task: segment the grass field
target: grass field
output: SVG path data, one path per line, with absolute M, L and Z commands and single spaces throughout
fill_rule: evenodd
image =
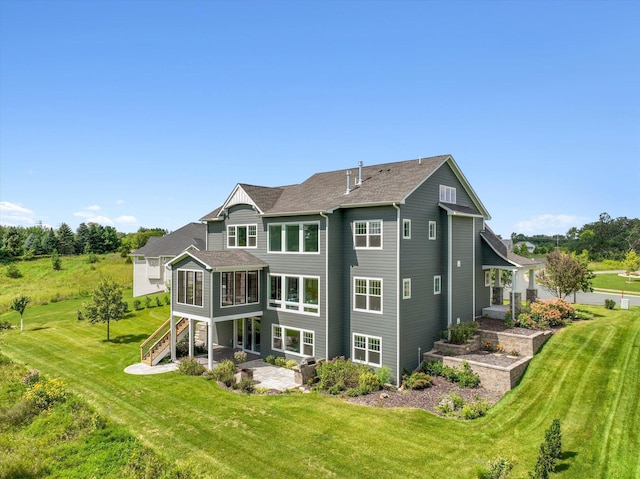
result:
M 594 277 L 592 284 L 595 290 L 602 289 L 611 290 L 619 292 L 622 291 L 640 293 L 640 279 L 631 278 L 630 283 L 627 278 L 614 274 L 599 274 Z
M 25 261 L 17 261 L 13 263 L 23 276 L 19 278 L 9 278 L 6 274 L 8 265 L 0 266 L 0 313 L 8 311 L 11 300 L 22 293 L 31 298 L 31 305 L 48 303 L 71 298 L 87 297 L 102 277 L 109 276 L 119 284 L 126 288 L 132 288 L 132 264 L 126 264 L 125 259 L 118 254 L 97 256 L 98 261 L 94 263 L 88 263 L 86 256 L 61 256 L 62 269 L 58 271 L 53 270 L 50 258 L 42 258 Z
M 167 306 L 138 311 L 111 326 L 112 342 L 105 342 L 105 326 L 75 319 L 82 300 L 70 300 L 27 308 L 24 333 L 14 329 L 1 334 L 1 351 L 10 358 L 37 369 L 50 378 L 59 378 L 101 414 L 122 425 L 165 460 L 192 471 L 198 477 L 372 477 L 473 478 L 476 464 L 502 455 L 516 462 L 511 478 L 523 477 L 533 468 L 544 431 L 555 417 L 561 420 L 565 453 L 556 476 L 562 478 L 604 477 L 609 478 L 640 478 L 640 309 L 607 311 L 600 307 L 588 307 L 598 316 L 595 320 L 575 323 L 553 336 L 532 362 L 520 385 L 504 397 L 485 417 L 468 423 L 444 419 L 420 410 L 371 408 L 349 404 L 340 399 L 318 395 L 245 396 L 223 390 L 203 378 L 183 376 L 175 372 L 151 376 L 131 376 L 122 372 L 126 366 L 139 361 L 139 344 L 170 314 Z M 0 320 L 18 321 L 17 313 L 0 314 Z

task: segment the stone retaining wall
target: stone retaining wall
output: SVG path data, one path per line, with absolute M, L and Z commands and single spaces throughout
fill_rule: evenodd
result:
M 550 331 L 539 331 L 530 336 L 524 336 L 506 332 L 500 332 L 484 330 L 479 330 L 480 338 L 483 349 L 486 341 L 491 341 L 493 349 L 500 343 L 504 348 L 505 352 L 517 351 L 521 356 L 534 356 L 540 348 L 553 333 Z
M 467 361 L 473 371 L 480 377 L 481 385 L 486 388 L 492 390 L 497 391 L 503 394 L 512 389 L 518 382 L 524 373 L 532 357 L 528 356 L 521 359 L 508 367 L 491 365 L 470 360 Z M 461 368 L 463 359 L 452 356 L 444 356 L 442 364 Z

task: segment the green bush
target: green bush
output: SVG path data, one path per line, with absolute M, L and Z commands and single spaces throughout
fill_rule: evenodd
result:
M 12 328 L 10 321 L 6 320 L 0 322 L 0 330 L 7 330 Z
M 160 298 L 161 297 L 156 296 L 155 298 L 156 306 L 159 307 L 163 306 L 163 304 Z
M 560 422 L 558 419 L 554 419 L 549 429 L 545 430 L 545 440 L 540 446 L 538 457 L 533 472 L 529 472 L 529 479 L 548 479 L 550 473 L 556 471 L 556 461 L 562 457 L 562 444 Z
M 255 381 L 254 381 L 250 379 L 243 379 L 239 382 L 237 383 L 236 384 L 234 380 L 232 384 L 233 389 L 235 389 L 244 392 L 248 394 L 254 392 L 255 385 Z
M 380 381 L 380 384 L 384 386 L 386 384 L 390 383 L 392 376 L 391 370 L 388 366 L 384 365 L 383 366 L 377 369 L 376 373 Z
M 55 379 L 51 380 L 40 380 L 24 393 L 24 398 L 28 401 L 32 401 L 39 410 L 49 410 L 53 405 L 66 399 L 67 394 L 63 380 Z
M 431 386 L 433 382 L 431 376 L 423 372 L 419 371 L 415 371 L 404 378 L 403 385 L 407 388 L 413 390 L 420 390 L 425 389 Z
M 474 395 L 474 401 L 467 403 L 460 395 L 455 392 L 451 392 L 441 400 L 435 408 L 436 411 L 448 417 L 452 417 L 467 420 L 471 420 L 485 415 L 489 408 L 488 404 L 485 400 L 479 399 L 477 395 Z
M 13 263 L 12 263 L 8 265 L 6 272 L 6 276 L 13 279 L 17 279 L 23 276 L 22 275 L 22 274 L 17 266 Z
M 232 387 L 236 382 L 236 366 L 232 360 L 223 360 L 210 371 L 209 372 L 208 376 L 217 381 L 224 383 L 228 387 Z
M 237 364 L 243 363 L 247 361 L 247 353 L 244 351 L 235 351 L 234 354 L 234 363 Z
M 424 361 L 421 366 L 421 371 L 431 376 L 439 376 L 444 378 L 451 382 L 457 383 L 460 387 L 467 388 L 472 388 L 477 387 L 480 383 L 480 379 L 478 375 L 473 372 L 467 361 L 462 361 L 462 367 L 458 368 L 444 365 L 438 361 Z
M 141 306 L 141 301 L 139 299 L 135 299 L 133 302 L 134 309 L 137 311 L 142 309 Z
M 190 357 L 182 360 L 179 365 L 178 370 L 181 374 L 192 376 L 199 376 L 203 374 L 207 369 L 195 359 Z
M 40 374 L 39 370 L 35 369 L 34 369 L 27 371 L 27 373 L 23 376 L 22 381 L 22 383 L 29 389 L 31 389 L 34 385 L 40 381 Z
M 498 457 L 485 466 L 481 466 L 476 469 L 478 479 L 507 479 L 514 465 L 506 458 Z
M 269 364 L 275 365 L 275 363 L 276 357 L 273 355 L 268 355 L 268 356 L 264 358 L 264 362 L 266 362 Z
M 362 395 L 368 394 L 372 392 L 380 390 L 382 385 L 379 376 L 372 372 L 367 371 L 360 374 L 358 381 L 358 390 Z
M 164 296 L 164 304 L 168 306 L 171 302 L 170 296 L 167 294 L 165 295 Z
M 152 302 L 151 298 L 149 296 L 145 296 L 144 300 L 146 308 L 151 308 Z
M 274 363 L 276 366 L 281 367 L 285 367 L 287 361 L 286 358 L 282 357 L 276 357 Z
M 450 333 L 449 342 L 453 344 L 464 344 L 477 332 L 478 328 L 478 324 L 475 322 L 464 322 L 459 324 L 453 325 L 450 328 Z
M 332 394 L 337 394 L 345 390 L 359 387 L 359 379 L 362 374 L 366 372 L 370 372 L 370 370 L 366 365 L 354 363 L 349 359 L 343 357 L 339 357 L 318 365 L 316 370 L 319 380 L 318 385 L 318 389 L 327 391 Z
M 611 310 L 613 310 L 614 309 L 616 304 L 614 300 L 610 299 L 605 299 L 604 304 L 605 308 Z
M 39 414 L 40 410 L 34 401 L 28 400 L 21 400 L 14 404 L 12 407 L 5 411 L 4 410 L 0 411 L 0 431 L 7 427 L 23 426 L 29 424 L 33 418 Z

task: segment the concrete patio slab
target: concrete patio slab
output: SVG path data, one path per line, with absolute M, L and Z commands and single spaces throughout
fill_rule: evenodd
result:
M 153 366 L 150 366 L 143 363 L 138 363 L 129 366 L 123 370 L 124 372 L 129 374 L 136 375 L 146 375 L 159 374 L 167 372 L 174 371 L 178 369 L 178 363 L 170 363 Z

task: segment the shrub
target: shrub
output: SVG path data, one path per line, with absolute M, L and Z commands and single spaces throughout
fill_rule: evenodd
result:
M 610 299 L 605 299 L 604 304 L 605 308 L 608 309 L 612 310 L 614 309 L 616 304 L 614 300 Z
M 163 304 L 160 298 L 161 297 L 156 296 L 155 298 L 156 306 L 159 307 L 163 306 Z
M 520 314 L 517 319 L 517 325 L 523 327 L 531 329 L 544 329 L 563 325 L 565 321 L 573 318 L 575 311 L 573 306 L 565 300 L 558 298 L 548 300 L 538 301 L 529 304 Z
M 35 369 L 34 369 L 27 371 L 27 373 L 23 376 L 22 381 L 22 383 L 29 389 L 31 389 L 36 383 L 40 381 L 40 375 L 39 370 Z
M 438 361 L 424 361 L 422 364 L 421 369 L 426 373 L 432 376 L 442 376 L 444 366 L 442 362 Z
M 426 361 L 422 363 L 421 368 L 422 372 L 432 376 L 439 376 L 444 378 L 451 382 L 457 383 L 460 387 L 467 388 L 474 388 L 480 384 L 480 379 L 478 375 L 473 372 L 467 361 L 462 361 L 462 367 L 458 368 L 444 365 L 438 361 Z
M 167 293 L 165 296 L 164 294 L 164 301 L 165 305 L 170 305 L 171 302 L 170 297 Z
M 415 371 L 409 375 L 404 378 L 403 385 L 407 388 L 413 390 L 420 390 L 425 389 L 431 386 L 433 382 L 431 376 L 423 372 L 419 371 Z
M 246 362 L 247 358 L 247 353 L 244 351 L 235 351 L 234 354 L 234 361 L 237 365 L 238 364 Z
M 209 376 L 215 380 L 224 383 L 228 387 L 233 386 L 236 382 L 236 367 L 233 361 L 229 360 L 223 360 L 217 365 L 209 372 Z
M 122 301 L 123 311 L 126 313 L 130 312 L 129 305 L 127 301 Z
M 366 371 L 361 373 L 358 379 L 358 391 L 362 394 L 368 394 L 372 392 L 380 390 L 382 385 L 381 386 L 380 378 L 374 372 Z
M 141 301 L 139 299 L 135 299 L 133 302 L 134 309 L 137 311 L 142 309 L 141 306 Z
M 264 358 L 264 362 L 266 362 L 269 364 L 275 365 L 275 363 L 276 357 L 273 355 L 268 355 L 268 356 Z
M 51 257 L 52 266 L 53 270 L 57 271 L 61 270 L 62 266 L 61 267 L 61 262 L 59 254 L 57 250 L 53 250 Z
M 12 328 L 12 326 L 10 322 L 6 320 L 0 322 L 0 330 L 7 330 Z
M 558 419 L 554 419 L 549 429 L 545 430 L 545 440 L 540 446 L 538 457 L 533 472 L 529 472 L 529 479 L 548 479 L 549 473 L 556 471 L 556 461 L 562 457 L 562 451 L 560 422 Z
M 145 304 L 146 308 L 151 308 L 152 302 L 151 298 L 148 296 L 147 295 L 144 299 Z
M 285 367 L 287 361 L 286 358 L 282 357 L 276 357 L 275 360 L 274 364 L 279 367 Z
M 88 252 L 86 258 L 86 262 L 89 264 L 93 264 L 97 262 L 98 260 L 98 258 L 96 254 L 91 252 Z
M 549 446 L 549 452 L 554 459 L 560 459 L 562 455 L 562 445 L 561 428 L 559 419 L 554 419 L 549 429 L 545 433 L 545 440 Z
M 485 415 L 489 408 L 488 403 L 474 395 L 474 402 L 466 403 L 464 399 L 458 394 L 455 392 L 451 392 L 440 400 L 435 410 L 448 417 L 453 417 L 466 420 L 471 420 Z
M 297 361 L 293 360 L 287 360 L 285 363 L 284 367 L 288 369 L 292 369 L 298 365 Z
M 354 363 L 349 359 L 348 360 L 343 357 L 339 357 L 318 365 L 316 371 L 319 379 L 318 386 L 319 390 L 325 390 L 332 394 L 337 394 L 344 390 L 352 388 L 358 388 L 360 375 L 371 370 L 366 365 Z
M 459 324 L 453 325 L 450 328 L 450 335 L 449 342 L 453 344 L 464 344 L 477 332 L 478 328 L 478 324 L 474 322 L 464 322 Z
M 32 419 L 39 414 L 40 410 L 34 401 L 28 400 L 19 401 L 6 411 L 0 411 L 0 431 L 5 427 L 12 426 L 22 426 L 30 423 Z
M 239 390 L 248 394 L 252 393 L 254 390 L 255 383 L 253 380 L 249 379 L 243 379 L 239 382 L 235 384 L 235 377 L 234 375 L 234 380 L 232 384 L 233 389 Z
M 392 379 L 392 375 L 391 371 L 389 367 L 385 365 L 381 366 L 376 372 L 380 381 L 380 384 L 383 385 L 390 383 L 391 379 Z
M 472 420 L 485 415 L 489 408 L 488 403 L 484 400 L 478 399 L 476 396 L 475 401 L 465 404 L 462 408 L 460 412 L 460 417 L 465 420 Z
M 207 369 L 194 358 L 186 358 L 179 363 L 178 371 L 182 374 L 192 376 L 201 376 L 205 371 Z
M 15 264 L 12 263 L 8 265 L 6 272 L 6 276 L 13 279 L 17 279 L 23 276 L 19 269 Z
M 40 380 L 24 393 L 24 398 L 28 401 L 32 401 L 39 410 L 48 410 L 56 403 L 64 401 L 67 395 L 63 381 L 58 379 L 54 379 L 52 380 Z
M 462 369 L 458 372 L 454 380 L 460 387 L 467 388 L 472 388 L 477 387 L 480 383 L 480 379 L 478 375 L 474 372 L 472 370 L 467 361 L 463 361 L 462 365 Z
M 476 469 L 478 479 L 507 479 L 514 465 L 506 458 L 498 457 L 485 466 L 481 466 Z

